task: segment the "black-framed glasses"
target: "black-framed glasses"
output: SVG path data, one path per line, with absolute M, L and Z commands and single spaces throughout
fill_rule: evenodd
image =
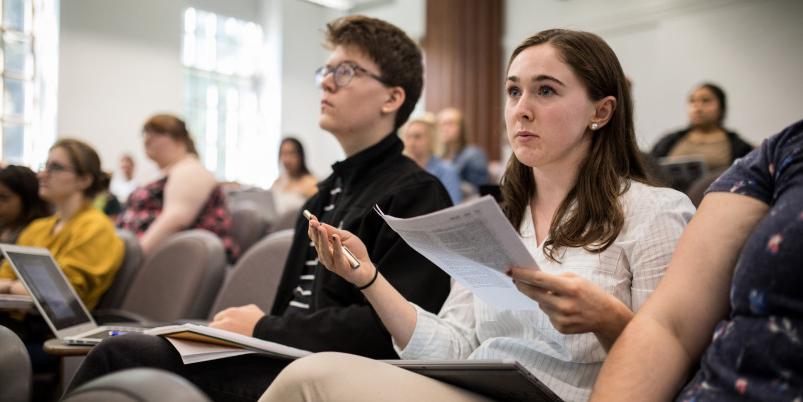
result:
M 336 88 L 346 87 L 351 81 L 355 75 L 360 74 L 367 76 L 374 79 L 387 86 L 392 86 L 385 79 L 378 75 L 371 73 L 364 68 L 353 62 L 345 61 L 337 65 L 333 66 L 322 66 L 315 71 L 315 80 L 316 86 L 321 86 L 325 78 L 328 74 L 332 73 Z
M 75 170 L 69 167 L 63 165 L 57 162 L 50 161 L 39 166 L 39 172 L 45 172 L 49 174 L 57 173 L 62 172 L 75 172 Z

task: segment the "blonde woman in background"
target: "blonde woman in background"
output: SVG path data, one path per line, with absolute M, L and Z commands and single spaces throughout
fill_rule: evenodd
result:
M 487 156 L 481 149 L 468 143 L 465 119 L 463 114 L 458 108 L 450 107 L 439 112 L 437 116 L 437 123 L 442 149 L 441 157 L 451 163 L 463 182 L 469 184 L 469 189 L 466 193 L 477 193 L 480 185 L 487 184 L 489 180 Z
M 420 166 L 439 179 L 446 189 L 453 203 L 457 204 L 462 201 L 462 194 L 460 188 L 460 179 L 455 169 L 447 162 L 435 156 L 435 147 L 437 143 L 437 132 L 434 115 L 427 114 L 411 119 L 401 130 L 401 136 L 404 143 L 404 154 L 416 162 Z

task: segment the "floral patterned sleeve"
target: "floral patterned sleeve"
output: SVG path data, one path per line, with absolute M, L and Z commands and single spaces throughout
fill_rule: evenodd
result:
M 787 128 L 778 134 L 767 139 L 757 148 L 742 158 L 736 160 L 731 167 L 718 178 L 708 189 L 705 193 L 716 192 L 727 192 L 750 196 L 768 204 L 772 205 L 781 191 L 785 188 L 794 175 L 792 171 L 794 167 L 793 161 L 801 157 L 800 136 L 803 131 L 803 120 Z

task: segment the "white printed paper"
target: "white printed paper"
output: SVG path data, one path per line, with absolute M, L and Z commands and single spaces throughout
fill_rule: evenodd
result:
M 255 351 L 239 348 L 231 347 L 227 347 L 200 342 L 190 341 L 168 337 L 166 339 L 172 344 L 179 353 L 184 364 L 190 364 L 230 357 L 248 354 L 256 353 Z
M 481 198 L 436 212 L 414 218 L 402 219 L 386 215 L 376 206 L 375 211 L 414 249 L 446 272 L 459 283 L 485 302 L 499 309 L 520 310 L 535 310 L 539 308 L 536 302 L 518 291 L 512 281 L 505 273 L 510 267 L 530 267 L 538 269 L 535 261 L 494 200 L 489 195 Z
M 311 352 L 273 342 L 255 338 L 229 331 L 191 323 L 187 323 L 179 325 L 171 325 L 149 329 L 144 332 L 146 334 L 162 336 L 168 339 L 180 354 L 185 364 L 194 363 L 249 353 L 261 353 L 287 359 L 294 359 L 310 355 Z

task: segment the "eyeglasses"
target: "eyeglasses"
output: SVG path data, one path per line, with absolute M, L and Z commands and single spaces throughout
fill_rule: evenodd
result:
M 75 170 L 61 164 L 57 162 L 51 162 L 53 161 L 40 165 L 39 170 L 41 172 L 45 172 L 49 174 L 57 173 L 62 172 L 75 172 Z
M 354 76 L 358 73 L 374 79 L 387 86 L 391 86 L 383 77 L 371 73 L 362 67 L 353 62 L 345 61 L 333 67 L 327 66 L 322 66 L 315 71 L 315 80 L 316 86 L 321 86 L 325 78 L 329 73 L 333 73 L 334 82 L 337 89 L 347 86 L 351 81 Z

